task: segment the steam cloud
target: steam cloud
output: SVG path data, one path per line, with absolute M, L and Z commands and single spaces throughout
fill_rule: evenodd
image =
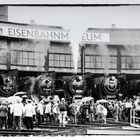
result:
M 104 68 L 104 72 L 107 76 L 109 67 L 110 62 L 109 64 L 111 58 L 110 57 L 110 52 L 107 46 L 105 45 L 100 45 L 102 44 L 98 45 L 97 49 L 99 52 L 99 53 L 102 57 L 102 68 Z
M 86 28 L 87 27 L 83 27 L 77 28 L 78 27 L 75 28 L 71 27 L 70 36 L 71 43 L 71 47 L 73 58 L 74 68 L 74 72 L 77 73 L 78 71 L 78 63 L 80 55 L 80 49 L 79 44 L 80 44 L 82 40 L 82 36 L 84 32 L 84 31 Z

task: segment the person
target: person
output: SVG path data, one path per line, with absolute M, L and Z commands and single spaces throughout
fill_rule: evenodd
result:
M 28 100 L 26 105 L 25 106 L 25 115 L 24 113 L 25 117 L 25 121 L 26 127 L 28 129 L 33 129 L 33 118 L 34 112 L 34 108 L 32 104 L 31 100 Z
M 22 114 L 23 116 L 25 109 L 24 111 L 24 107 L 20 100 L 17 100 L 17 104 L 16 102 L 13 106 L 13 111 L 12 109 L 13 115 L 13 123 L 14 129 L 15 131 L 17 127 L 19 132 L 21 129 L 21 124 Z
M 119 109 L 118 120 L 121 121 L 122 119 L 122 114 L 123 106 L 121 101 L 118 101 Z
M 113 117 L 114 107 L 114 103 L 110 101 L 108 107 L 108 117 L 112 118 Z
M 58 108 L 57 110 L 58 106 L 57 103 L 55 101 L 51 101 L 51 110 L 50 115 L 51 123 L 57 123 L 57 119 L 56 116 L 57 118 Z
M 80 104 L 79 113 L 79 119 L 80 119 L 82 124 L 85 124 L 86 122 L 86 117 L 88 112 L 85 110 L 87 109 L 86 102 L 83 101 L 81 105 Z
M 118 122 L 119 112 L 119 106 L 117 101 L 114 101 L 114 110 L 113 114 L 116 122 Z
M 139 117 L 138 121 L 140 126 L 140 97 L 138 96 L 137 96 L 135 101 L 134 102 L 134 108 L 136 112 L 136 116 Z
M 5 127 L 6 130 L 7 128 L 7 123 L 8 111 L 8 107 L 6 106 L 6 102 L 4 101 L 3 100 L 0 106 L 0 126 L 2 130 L 4 125 Z
M 89 117 L 90 115 L 89 119 L 90 123 L 93 123 L 95 119 L 95 112 L 96 114 L 94 101 L 93 99 L 91 100 L 90 100 L 89 113 Z
M 36 111 L 37 105 L 34 100 L 32 102 L 34 114 L 33 112 L 33 123 L 37 122 L 36 121 Z
M 74 100 L 72 101 L 74 102 L 69 105 L 70 117 L 71 123 L 74 123 L 74 125 L 77 121 L 77 116 L 76 118 L 77 112 L 77 110 L 78 106 Z
M 59 126 L 65 127 L 67 114 L 68 107 L 67 103 L 66 103 L 64 98 L 62 98 L 61 101 L 58 106 L 60 116 L 59 114 Z
M 38 105 L 36 110 L 37 114 L 38 123 L 38 127 L 43 121 L 44 123 L 44 111 L 43 102 L 44 104 L 43 100 L 41 100 Z
M 51 123 L 50 112 L 51 114 L 51 102 L 50 101 L 46 101 L 45 111 L 46 123 L 47 125 L 48 122 Z
M 130 122 L 130 112 L 133 107 L 133 103 L 132 99 L 129 99 L 125 104 L 126 111 L 126 115 L 128 119 L 128 122 Z
M 13 128 L 13 111 L 12 113 L 13 108 L 13 104 L 11 103 L 9 103 L 8 108 L 8 128 Z
M 97 102 L 96 112 L 98 116 L 98 121 L 100 117 L 101 117 L 101 118 L 106 125 L 106 122 L 107 110 L 101 103 Z

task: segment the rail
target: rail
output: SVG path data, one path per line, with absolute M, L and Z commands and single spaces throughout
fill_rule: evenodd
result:
M 140 116 L 139 113 L 140 115 L 140 110 L 132 109 L 130 111 L 130 124 L 131 126 L 140 128 Z

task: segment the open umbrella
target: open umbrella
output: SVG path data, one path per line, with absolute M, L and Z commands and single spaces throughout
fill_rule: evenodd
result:
M 105 99 L 101 99 L 97 101 L 100 103 L 107 103 L 109 102 Z
M 13 103 L 15 103 L 23 101 L 22 100 L 22 98 L 18 96 L 11 96 L 9 97 L 5 100 L 9 103 L 15 104 Z
M 13 95 L 14 96 L 18 96 L 22 97 L 23 95 L 27 95 L 27 92 L 18 92 Z
M 83 98 L 82 98 L 81 102 L 84 102 L 89 101 L 93 99 L 92 97 L 85 97 Z
M 20 97 L 24 98 L 28 98 L 28 96 L 26 95 L 24 95 Z

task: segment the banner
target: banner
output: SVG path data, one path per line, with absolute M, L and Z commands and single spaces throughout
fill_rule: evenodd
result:
M 16 28 L 16 24 L 15 27 L 8 25 L 6 26 L 0 25 L 0 36 L 12 37 L 17 38 L 34 39 L 36 39 L 41 40 L 39 39 L 54 41 L 58 41 L 67 42 L 71 41 L 69 39 L 69 32 L 66 30 L 58 30 L 54 28 L 55 29 L 50 28 L 46 29 L 36 29 L 31 27 L 31 28 L 24 26 L 26 27 L 22 27 L 18 26 Z
M 110 34 L 108 33 L 103 33 L 89 32 L 85 32 L 82 37 L 82 42 L 89 43 L 95 43 L 98 42 L 96 43 L 105 42 L 110 42 Z

